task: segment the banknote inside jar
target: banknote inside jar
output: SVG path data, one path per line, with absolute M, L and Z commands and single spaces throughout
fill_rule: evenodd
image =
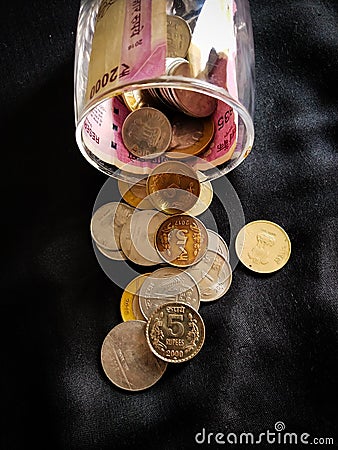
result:
M 156 67 L 163 67 L 163 71 L 157 72 L 152 65 L 147 66 L 147 81 L 125 86 L 112 97 L 101 103 L 89 113 L 84 122 L 83 135 L 87 155 L 102 171 L 115 175 L 119 180 L 119 169 L 130 175 L 130 182 L 134 174 L 140 176 L 148 175 L 159 164 L 169 159 L 183 159 L 196 170 L 205 171 L 208 177 L 218 177 L 227 167 L 231 167 L 244 154 L 235 151 L 238 141 L 239 117 L 232 104 L 228 104 L 226 99 L 221 100 L 217 89 L 221 88 L 237 99 L 238 94 L 231 67 L 233 63 L 225 48 L 216 50 L 212 46 L 209 55 L 199 56 L 201 43 L 200 38 L 201 30 L 192 32 L 196 24 L 193 20 L 186 20 L 172 14 L 167 14 L 166 53 L 163 60 L 157 62 Z

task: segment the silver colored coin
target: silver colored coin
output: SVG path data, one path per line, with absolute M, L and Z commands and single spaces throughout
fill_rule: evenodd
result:
M 120 243 L 120 235 L 121 229 L 129 216 L 134 213 L 134 208 L 119 202 L 110 202 L 103 205 L 96 210 L 92 217 L 90 227 L 92 237 L 96 244 L 102 248 L 108 250 L 121 250 Z
M 216 232 L 210 229 L 207 229 L 208 237 L 208 249 L 217 253 L 221 255 L 228 261 L 229 261 L 229 250 L 227 245 L 224 239 Z
M 189 273 L 198 284 L 200 291 L 200 300 L 206 302 L 217 300 L 225 294 L 230 287 L 232 280 L 232 272 L 230 264 L 224 257 L 217 253 L 210 250 L 207 251 L 203 258 L 196 264 L 186 269 L 187 273 Z
M 119 324 L 112 329 L 104 339 L 101 350 L 101 361 L 104 372 L 112 383 L 123 389 L 131 391 L 138 391 L 146 389 L 152 386 L 161 378 L 167 367 L 167 363 L 157 358 L 151 350 L 146 340 L 145 332 L 146 330 L 146 322 L 137 320 L 131 320 Z
M 128 218 L 121 231 L 120 240 L 122 250 L 128 259 L 136 264 L 144 266 L 152 266 L 163 262 L 155 247 L 155 235 L 159 226 L 168 217 L 164 214 L 153 210 L 144 210 L 142 211 L 138 211 Z
M 125 260 L 127 259 L 123 252 L 120 250 L 106 250 L 99 246 L 95 243 L 96 246 L 100 253 L 109 259 L 114 260 L 118 260 L 120 261 Z
M 197 311 L 200 305 L 200 294 L 199 289 L 195 281 L 187 272 L 175 267 L 165 267 L 157 270 L 147 277 L 140 289 L 139 296 L 140 309 L 145 318 L 148 319 L 152 313 L 157 308 L 163 304 L 169 302 L 184 302 L 190 305 Z

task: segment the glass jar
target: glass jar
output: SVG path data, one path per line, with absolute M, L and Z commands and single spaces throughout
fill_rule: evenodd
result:
M 146 107 L 158 109 L 171 121 L 178 115 L 187 124 L 186 131 L 190 129 L 182 149 L 202 142 L 206 120 L 213 132 L 197 150 L 183 159 L 185 163 L 204 173 L 205 179 L 215 179 L 231 171 L 243 161 L 251 150 L 254 138 L 253 116 L 254 104 L 254 49 L 249 2 L 245 0 L 82 0 L 79 13 L 75 54 L 74 94 L 77 144 L 84 157 L 95 167 L 111 177 L 132 182 L 148 174 L 160 163 L 169 159 L 167 150 L 153 158 L 129 150 L 123 137 L 122 128 L 126 118 L 136 110 Z M 139 122 L 141 128 L 136 131 L 141 137 L 155 142 L 160 131 L 152 123 Z

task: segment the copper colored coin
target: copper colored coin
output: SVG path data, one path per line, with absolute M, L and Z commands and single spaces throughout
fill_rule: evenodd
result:
M 198 200 L 200 193 L 200 182 L 196 172 L 189 166 L 179 161 L 167 161 L 157 166 L 150 174 L 147 181 L 147 191 L 150 199 L 157 209 L 168 214 L 174 214 L 184 212 L 192 208 Z
M 170 89 L 175 102 L 180 108 L 183 112 L 191 116 L 196 117 L 205 117 L 211 115 L 215 111 L 217 104 L 217 100 L 213 97 L 197 92 L 181 89 Z M 191 77 L 191 71 L 190 66 L 188 61 L 184 61 L 177 65 L 171 75 L 177 75 L 187 77 Z
M 124 144 L 130 152 L 135 156 L 148 159 L 154 158 L 166 151 L 170 144 L 172 135 L 172 130 L 171 125 L 167 117 L 158 109 L 150 107 L 144 107 L 131 112 L 126 118 L 122 127 L 122 137 Z
M 180 302 L 176 302 L 162 305 L 153 312 L 147 323 L 146 330 L 146 338 L 151 349 L 156 356 L 166 362 L 178 363 L 187 361 L 194 357 L 201 349 L 203 345 L 205 337 L 205 328 L 203 320 L 199 313 L 186 303 Z
M 212 140 L 214 133 L 214 123 L 211 117 L 203 118 L 193 118 L 183 114 L 178 114 L 171 121 L 173 134 L 172 135 L 172 140 L 169 148 L 166 153 L 167 158 L 185 159 L 191 156 L 197 155 L 205 149 Z
M 194 217 L 187 215 L 181 214 L 170 217 L 161 224 L 156 234 L 155 245 L 160 256 L 168 263 L 177 267 L 187 267 L 200 261 L 206 252 L 208 245 L 208 233 L 203 223 Z
M 150 349 L 145 336 L 146 322 L 130 320 L 119 324 L 110 331 L 103 342 L 101 350 L 101 361 L 104 372 L 112 383 L 123 389 L 131 391 L 139 391 L 147 388 L 155 384 L 162 376 L 167 366 L 161 359 L 157 358 L 155 354 Z

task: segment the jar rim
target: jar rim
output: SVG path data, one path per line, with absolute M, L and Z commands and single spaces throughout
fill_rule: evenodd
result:
M 89 153 L 93 154 L 86 146 L 82 139 L 83 124 L 86 118 L 94 109 L 107 100 L 118 95 L 135 90 L 140 90 L 152 88 L 173 88 L 186 90 L 208 95 L 229 105 L 236 111 L 243 122 L 246 132 L 246 137 L 241 154 L 232 162 L 228 160 L 226 170 L 219 169 L 219 166 L 214 166 L 215 170 L 211 169 L 206 170 L 206 175 L 209 180 L 216 179 L 236 168 L 248 155 L 252 148 L 254 140 L 254 128 L 253 121 L 247 109 L 224 88 L 195 78 L 179 76 L 168 76 L 164 75 L 155 78 L 147 79 L 141 81 L 122 84 L 117 87 L 111 89 L 100 96 L 96 96 L 93 101 L 89 103 L 83 111 L 80 117 L 75 117 L 76 125 L 76 141 L 81 152 L 87 161 L 100 171 L 111 177 L 118 179 L 122 177 L 114 172 L 120 172 L 119 168 L 111 164 L 111 166 L 117 169 L 113 171 L 103 167 L 105 164 L 99 164 L 91 157 Z M 129 180 L 138 180 L 137 175 L 131 172 Z

